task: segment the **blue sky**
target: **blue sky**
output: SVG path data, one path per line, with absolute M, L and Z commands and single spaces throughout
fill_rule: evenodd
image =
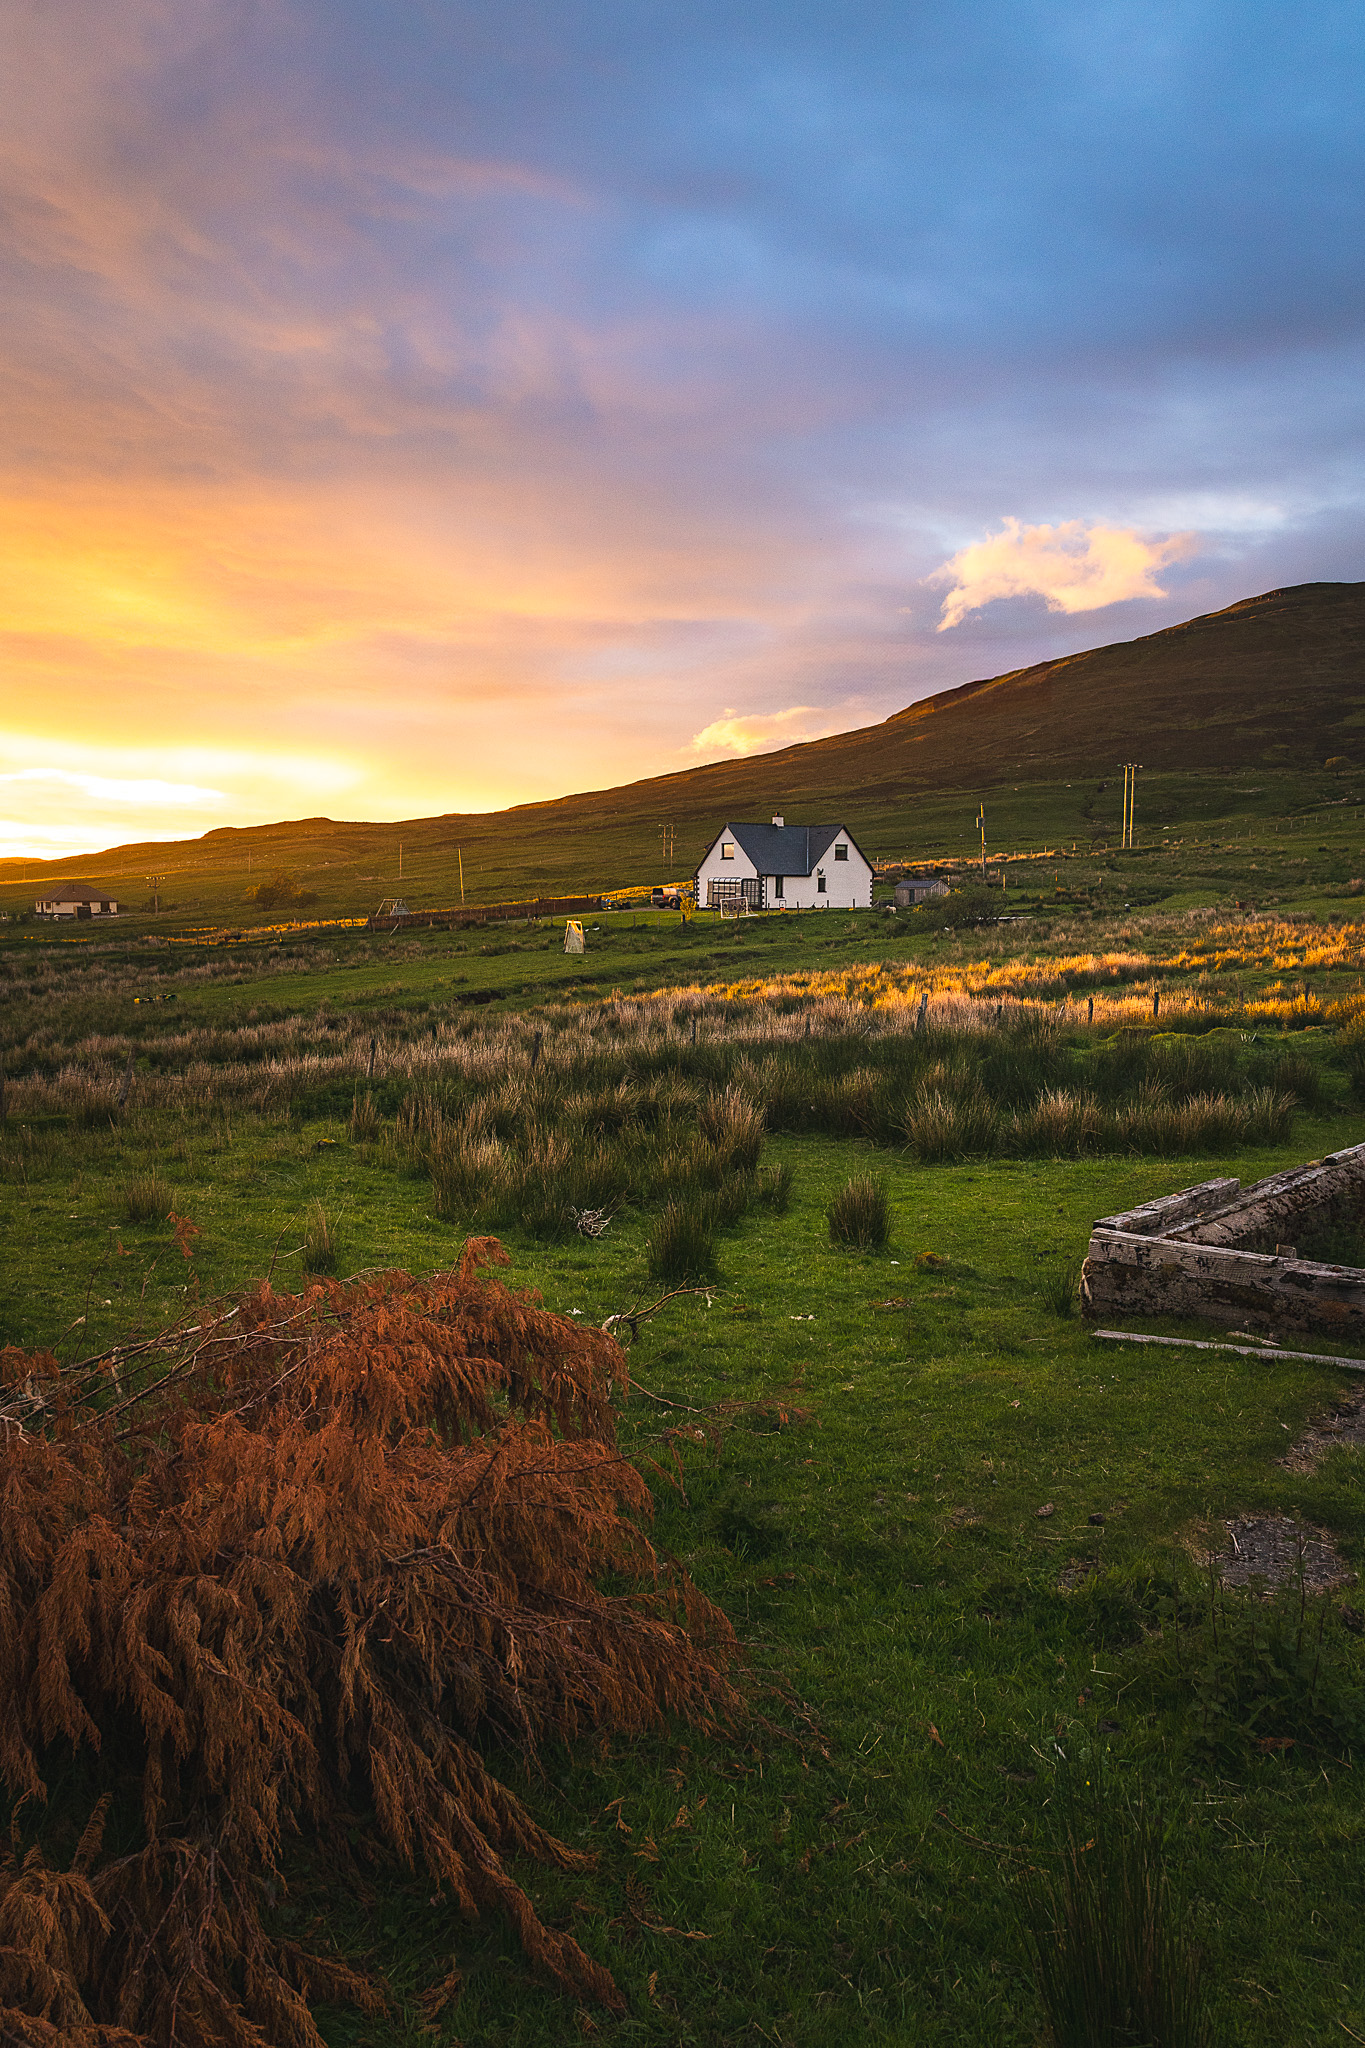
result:
M 1362 577 L 1362 13 L 1358 6 L 967 6 L 298 5 L 9 0 L 0 91 L 0 366 L 7 394 L 0 485 L 5 592 L 0 740 L 0 851 L 47 853 L 292 814 L 393 817 L 526 801 L 872 721 L 937 688 L 1168 624 L 1282 583 Z

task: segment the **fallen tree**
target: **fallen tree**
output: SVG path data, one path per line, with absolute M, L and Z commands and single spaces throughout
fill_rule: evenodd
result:
M 462 1913 L 505 1912 L 532 1962 L 579 1995 L 621 2008 L 614 1980 L 569 1935 L 545 1926 L 506 1865 L 513 1854 L 575 1870 L 593 1861 L 546 1832 L 489 1768 L 489 1737 L 525 1754 L 594 1729 L 643 1730 L 674 1716 L 712 1725 L 736 1712 L 735 1638 L 723 1616 L 677 1571 L 663 1567 L 640 1528 L 652 1505 L 645 1481 L 616 1448 L 611 1398 L 624 1358 L 612 1336 L 556 1316 L 487 1273 L 507 1255 L 491 1239 L 470 1241 L 457 1268 L 423 1282 L 396 1271 L 282 1297 L 266 1285 L 184 1337 L 177 1361 L 136 1349 L 65 1370 L 51 1357 L 4 1352 L 0 1466 L 0 1777 L 14 1809 L 14 1847 L 0 1868 L 0 2031 L 27 2048 L 106 2048 L 135 2043 L 321 2048 L 310 1999 L 383 2005 L 382 1989 L 339 1961 L 271 1935 L 266 1897 L 291 1842 L 306 1841 L 345 1869 L 352 1835 L 429 1877 Z M 63 1872 L 23 1845 L 23 1823 L 54 1769 L 78 1752 L 97 1751 L 104 1794 Z M 101 1841 L 109 1800 L 135 1799 L 141 1833 L 134 1848 L 106 1854 Z

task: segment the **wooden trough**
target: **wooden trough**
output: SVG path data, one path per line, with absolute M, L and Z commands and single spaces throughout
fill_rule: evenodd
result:
M 1339 1340 L 1365 1344 L 1365 1268 L 1299 1257 L 1296 1241 L 1365 1223 L 1365 1144 L 1288 1170 L 1244 1188 L 1237 1179 L 1213 1180 L 1095 1222 L 1081 1276 L 1082 1314 L 1095 1322 L 1118 1317 L 1195 1317 L 1224 1326 L 1330 1330 Z

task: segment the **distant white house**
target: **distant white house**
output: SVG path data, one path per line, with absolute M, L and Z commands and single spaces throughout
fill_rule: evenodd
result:
M 699 909 L 844 909 L 871 908 L 873 869 L 849 832 L 841 825 L 788 826 L 780 815 L 768 823 L 728 823 L 711 844 L 696 871 L 696 901 Z
M 46 919 L 84 919 L 100 916 L 114 916 L 119 914 L 119 902 L 106 892 L 77 881 L 63 881 L 51 885 L 51 893 L 35 902 L 36 915 Z

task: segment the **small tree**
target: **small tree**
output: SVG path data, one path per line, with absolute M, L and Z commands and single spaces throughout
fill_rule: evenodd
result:
M 284 871 L 278 871 L 268 880 L 245 891 L 245 900 L 264 910 L 270 910 L 305 907 L 317 901 L 316 892 L 303 889 L 294 876 Z

